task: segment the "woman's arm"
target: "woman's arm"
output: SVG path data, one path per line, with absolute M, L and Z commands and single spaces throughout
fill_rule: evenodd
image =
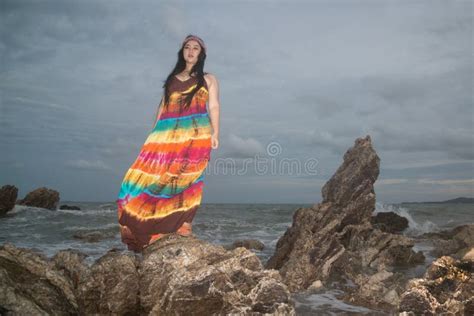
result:
M 209 91 L 209 108 L 211 125 L 213 130 L 212 135 L 212 148 L 218 148 L 219 130 L 219 115 L 220 111 L 219 94 L 219 85 L 216 77 L 212 74 L 207 74 L 210 80 Z

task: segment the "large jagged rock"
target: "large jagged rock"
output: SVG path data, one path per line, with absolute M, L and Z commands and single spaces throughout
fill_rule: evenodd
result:
M 55 190 L 46 188 L 47 187 L 41 187 L 30 192 L 21 200 L 17 201 L 17 204 L 54 210 L 56 210 L 60 197 L 59 192 Z
M 209 315 L 214 314 L 295 315 L 295 305 L 287 288 L 277 270 L 265 270 L 257 256 L 241 246 L 229 252 L 221 246 L 214 245 L 193 237 L 184 237 L 177 234 L 170 234 L 145 249 L 143 255 L 125 254 L 113 249 L 97 260 L 90 266 L 84 263 L 85 254 L 74 250 L 62 250 L 50 259 L 29 249 L 18 248 L 8 243 L 0 247 L 0 312 L 22 315 L 51 314 L 72 315 Z
M 470 260 L 464 260 L 460 261 L 448 256 L 444 256 L 434 261 L 427 270 L 423 278 L 418 278 L 410 280 L 406 285 L 406 290 L 401 296 L 401 300 L 399 308 L 399 312 L 411 312 L 417 315 L 474 315 L 474 261 Z
M 12 185 L 5 185 L 0 188 L 0 216 L 6 214 L 6 213 L 14 208 L 18 193 L 18 188 Z
M 322 188 L 323 201 L 309 208 L 300 208 L 295 211 L 292 225 L 278 241 L 274 255 L 266 262 L 266 268 L 278 269 L 284 281 L 292 292 L 308 289 L 314 284 L 330 285 L 334 280 L 355 285 L 346 289 L 349 293 L 344 299 L 364 305 L 392 310 L 398 305 L 399 295 L 395 281 L 400 282 L 402 275 L 391 271 L 393 266 L 414 264 L 424 261 L 422 252 L 416 253 L 412 250 L 415 241 L 402 235 L 388 233 L 372 227 L 371 218 L 375 208 L 374 183 L 378 177 L 380 160 L 372 146 L 370 136 L 365 137 L 357 139 L 354 146 L 345 153 L 343 163 L 329 181 Z

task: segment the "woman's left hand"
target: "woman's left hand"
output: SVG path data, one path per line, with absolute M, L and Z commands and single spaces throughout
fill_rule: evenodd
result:
M 212 134 L 211 137 L 211 143 L 212 149 L 217 149 L 219 145 L 219 143 L 218 136 L 214 134 Z

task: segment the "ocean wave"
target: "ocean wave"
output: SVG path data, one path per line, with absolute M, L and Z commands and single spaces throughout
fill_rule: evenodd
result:
M 342 311 L 353 313 L 362 314 L 374 312 L 369 309 L 362 306 L 349 305 L 341 300 L 337 299 L 336 295 L 339 295 L 344 292 L 337 290 L 328 290 L 323 293 L 298 293 L 292 295 L 295 300 L 295 304 L 297 308 L 301 309 L 302 308 L 309 310 L 316 315 L 322 312 L 321 314 L 338 314 Z
M 76 215 L 81 216 L 100 215 L 109 215 L 116 212 L 116 210 L 110 209 L 94 209 L 74 210 L 69 210 L 63 209 L 65 210 L 58 209 L 57 212 L 59 213 Z
M 118 228 L 120 224 L 116 223 L 108 223 L 110 224 L 106 224 L 98 226 L 69 226 L 64 228 L 64 230 L 69 231 L 79 231 L 88 230 L 86 231 L 95 230 L 105 230 L 113 228 Z
M 430 232 L 435 232 L 441 229 L 434 223 L 432 221 L 426 220 L 421 223 L 417 222 L 413 217 L 408 208 L 396 205 L 388 204 L 381 203 L 377 202 L 376 207 L 374 214 L 384 212 L 393 212 L 400 216 L 407 218 L 409 227 L 404 231 L 405 234 L 414 236 L 419 235 Z
M 44 208 L 31 206 L 21 205 L 15 205 L 13 209 L 8 212 L 7 214 L 17 214 L 25 212 L 54 212 L 54 210 L 52 210 Z

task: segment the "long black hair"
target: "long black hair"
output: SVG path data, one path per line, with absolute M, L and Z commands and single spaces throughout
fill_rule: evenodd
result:
M 190 72 L 190 75 L 194 74 L 195 77 L 197 77 L 197 84 L 195 88 L 190 92 L 182 95 L 187 95 L 184 99 L 184 108 L 187 109 L 190 107 L 192 99 L 195 93 L 203 86 L 205 82 L 204 74 L 204 67 L 206 56 L 205 49 L 199 44 L 201 46 L 201 50 L 198 56 L 198 60 L 192 68 Z M 176 64 L 174 68 L 168 76 L 166 80 L 163 85 L 164 91 L 164 105 L 167 109 L 168 105 L 170 96 L 169 86 L 175 75 L 183 71 L 186 67 L 186 62 L 183 55 L 183 50 L 185 45 L 182 46 L 178 53 L 178 59 Z

